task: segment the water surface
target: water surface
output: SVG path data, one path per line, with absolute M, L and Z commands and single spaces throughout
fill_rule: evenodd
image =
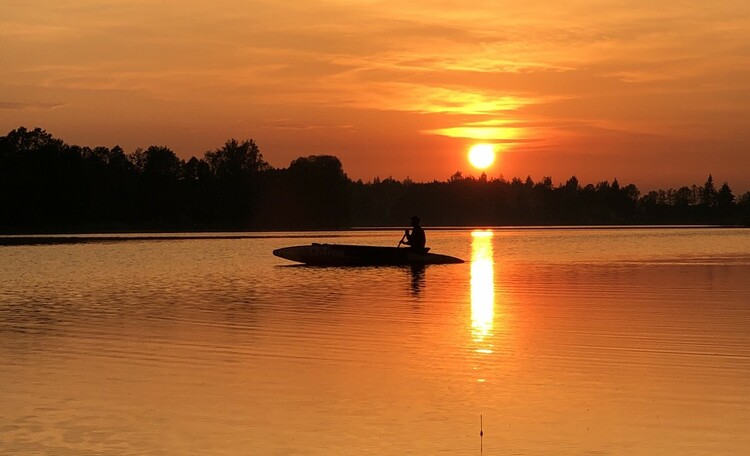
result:
M 500 229 L 427 232 L 432 251 L 465 258 L 466 264 L 405 268 L 320 268 L 295 266 L 271 255 L 273 248 L 315 242 L 396 245 L 401 232 L 289 233 L 153 238 L 0 247 L 0 454 L 265 455 L 471 455 L 482 454 L 734 455 L 750 451 L 750 231 L 737 229 Z M 480 413 L 484 435 L 480 442 Z

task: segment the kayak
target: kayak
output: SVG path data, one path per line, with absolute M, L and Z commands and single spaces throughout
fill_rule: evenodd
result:
M 310 265 L 327 266 L 365 266 L 400 265 L 454 264 L 465 262 L 460 259 L 446 255 L 429 253 L 429 248 L 423 249 L 400 248 L 394 247 L 357 245 L 325 244 L 314 243 L 310 245 L 287 247 L 274 250 L 273 254 L 278 257 Z

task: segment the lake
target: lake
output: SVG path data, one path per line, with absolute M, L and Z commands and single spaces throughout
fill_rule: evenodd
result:
M 426 230 L 431 251 L 465 258 L 465 264 L 428 266 L 422 269 L 394 267 L 328 268 L 297 266 L 270 254 L 274 248 L 316 242 L 396 246 L 400 230 L 297 233 L 245 233 L 214 235 L 177 235 L 163 239 L 101 239 L 94 243 L 0 246 L 0 454 L 47 455 L 651 455 L 734 455 L 750 453 L 750 230 L 697 228 L 547 229 Z

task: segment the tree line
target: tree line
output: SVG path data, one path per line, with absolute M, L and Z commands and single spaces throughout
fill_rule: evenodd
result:
M 531 178 L 495 179 L 465 177 L 458 172 L 445 181 L 423 183 L 389 178 L 367 182 L 349 180 L 338 158 L 328 155 L 295 158 L 287 168 L 275 168 L 267 164 L 254 140 L 228 140 L 222 147 L 206 152 L 203 158 L 181 159 L 166 146 L 153 146 L 127 153 L 120 147 L 86 147 L 70 145 L 39 128 L 31 130 L 21 127 L 0 138 L 0 233 L 226 230 L 332 229 L 405 225 L 410 215 L 419 214 L 426 226 L 554 225 L 665 224 L 713 224 L 750 225 L 750 191 L 736 198 L 727 182 L 717 186 L 710 174 L 704 184 L 649 192 L 643 195 L 633 184 L 621 186 L 617 180 L 582 185 L 574 176 L 556 187 L 549 176 L 535 183 Z

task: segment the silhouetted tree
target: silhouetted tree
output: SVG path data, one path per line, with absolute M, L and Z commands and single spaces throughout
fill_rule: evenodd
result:
M 347 209 L 349 197 L 349 181 L 338 158 L 328 155 L 299 157 L 291 163 L 287 172 L 289 179 L 286 184 L 292 191 L 293 204 L 296 208 L 296 223 L 306 227 L 321 228 L 340 228 L 347 225 Z
M 729 207 L 734 203 L 735 197 L 732 192 L 727 182 L 724 182 L 721 187 L 717 194 L 717 205 L 721 208 L 725 208 Z
M 183 171 L 183 175 L 186 181 L 194 182 L 201 181 L 207 181 L 211 179 L 212 175 L 210 167 L 206 161 L 202 159 L 197 159 L 196 157 L 192 157 L 184 164 Z
M 72 184 L 76 183 L 73 173 L 76 161 L 80 160 L 80 151 L 70 152 L 63 141 L 55 138 L 44 130 L 37 128 L 31 131 L 23 127 L 12 131 L 0 140 L 0 194 L 2 194 L 2 210 L 3 224 L 23 231 L 29 226 L 33 226 L 42 231 L 54 231 L 67 222 L 71 211 L 78 212 L 70 205 L 74 203 L 72 196 L 74 192 Z
M 693 196 L 693 192 L 689 187 L 683 186 L 674 193 L 674 198 L 673 205 L 682 208 L 686 208 L 691 205 L 695 204 Z
M 218 179 L 227 180 L 241 180 L 250 177 L 259 172 L 268 170 L 270 167 L 263 157 L 256 143 L 251 139 L 240 142 L 235 139 L 231 139 L 226 142 L 222 148 L 211 151 L 205 153 L 205 160 L 208 164 L 212 172 Z
M 171 149 L 163 146 L 151 146 L 146 149 L 137 149 L 130 157 L 138 175 L 137 180 L 138 184 L 135 199 L 137 203 L 137 216 L 142 229 L 168 229 L 172 226 L 178 225 L 182 213 L 179 182 L 182 177 L 182 162 Z
M 735 204 L 734 203 L 735 198 L 727 182 L 724 182 L 717 193 L 716 198 L 716 209 L 719 223 L 730 223 L 734 217 Z
M 717 197 L 717 192 L 715 186 L 713 182 L 713 178 L 710 173 L 704 185 L 700 191 L 700 204 L 707 207 L 713 207 L 716 205 Z
M 743 224 L 750 227 L 750 191 L 748 191 L 739 198 L 739 202 L 737 206 L 739 217 L 739 223 Z
M 578 180 L 576 176 L 572 176 L 565 184 L 565 188 L 569 193 L 573 193 L 578 191 L 580 186 Z
M 225 142 L 223 147 L 205 153 L 205 160 L 214 178 L 213 182 L 207 187 L 211 195 L 213 212 L 212 219 L 219 221 L 219 226 L 234 229 L 247 229 L 253 226 L 262 215 L 256 213 L 257 198 L 261 192 L 259 174 L 270 169 L 270 165 L 265 161 L 256 143 L 250 139 L 240 142 L 234 138 Z

